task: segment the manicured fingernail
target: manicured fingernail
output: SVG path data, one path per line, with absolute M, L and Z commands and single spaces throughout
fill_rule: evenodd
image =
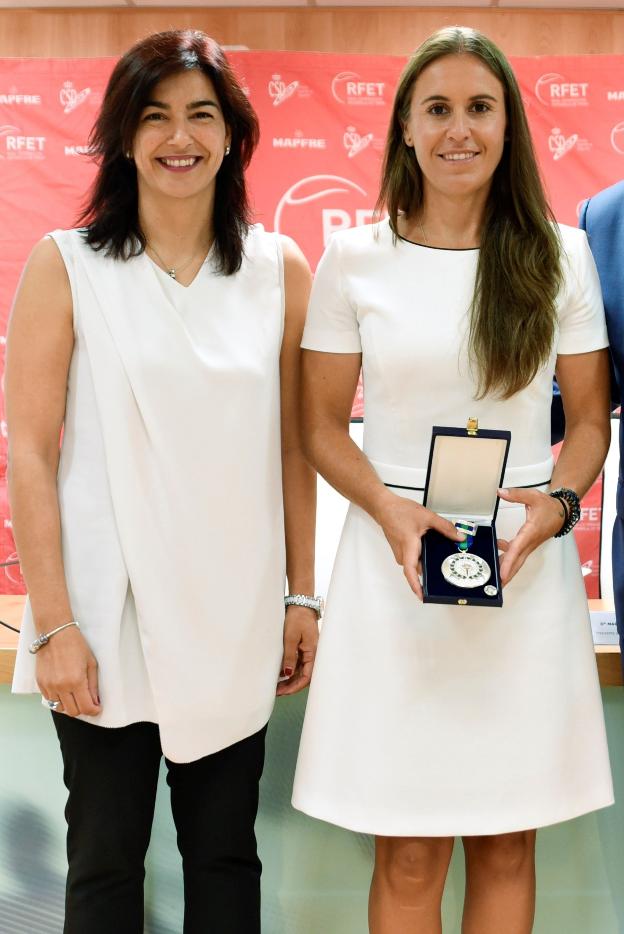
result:
M 287 677 L 291 677 L 293 673 L 293 669 L 289 667 L 285 667 L 287 668 L 284 668 L 284 675 Z
M 498 493 L 504 495 L 508 495 L 508 489 L 504 488 L 499 488 Z

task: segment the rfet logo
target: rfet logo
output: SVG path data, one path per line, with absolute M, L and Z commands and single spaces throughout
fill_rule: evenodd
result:
M 282 79 L 281 74 L 274 74 L 268 84 L 268 92 L 274 106 L 276 107 L 281 105 L 293 95 L 299 86 L 299 80 L 294 80 L 288 83 Z
M 550 106 L 558 107 L 587 106 L 589 84 L 585 82 L 570 82 L 562 75 L 558 73 L 548 73 L 541 76 L 537 81 L 535 87 L 535 95 L 541 103 Z
M 13 551 L 5 555 L 0 565 L 4 571 L 7 579 L 13 584 L 24 588 L 24 581 L 21 572 L 18 554 L 14 551 Z
M 334 99 L 343 104 L 366 106 L 383 106 L 385 102 L 384 96 L 385 82 L 365 80 L 357 72 L 345 71 L 334 76 L 331 83 L 331 89 Z
M 373 215 L 367 192 L 352 180 L 340 176 L 322 174 L 305 177 L 289 187 L 279 200 L 276 207 L 273 226 L 275 231 L 294 235 L 311 261 L 316 262 L 332 233 L 339 230 L 371 222 Z
M 554 127 L 548 139 L 548 147 L 553 156 L 554 161 L 558 161 L 570 151 L 574 148 L 579 139 L 578 134 L 574 133 L 567 137 L 561 132 L 560 128 Z
M 72 81 L 65 81 L 59 93 L 59 100 L 65 114 L 69 114 L 80 106 L 88 98 L 91 93 L 91 88 L 87 87 L 81 90 L 76 89 Z
M 21 160 L 36 160 L 45 158 L 46 137 L 40 136 L 30 136 L 22 135 L 20 128 L 12 125 L 2 125 L 0 129 L 0 159 Z
M 611 145 L 615 152 L 621 155 L 624 155 L 624 121 L 621 121 L 612 128 L 610 136 Z

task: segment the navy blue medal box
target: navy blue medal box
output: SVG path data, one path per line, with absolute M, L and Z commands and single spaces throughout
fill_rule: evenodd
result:
M 423 505 L 453 522 L 466 519 L 477 525 L 474 540 L 465 554 L 473 555 L 484 560 L 490 568 L 490 578 L 477 586 L 470 587 L 454 585 L 443 576 L 442 566 L 446 558 L 460 553 L 456 543 L 434 530 L 429 530 L 423 538 L 422 559 L 424 602 L 468 606 L 500 607 L 503 603 L 497 543 L 496 521 L 499 499 L 497 489 L 502 485 L 511 437 L 510 431 L 479 429 L 477 419 L 470 418 L 466 428 L 433 426 Z

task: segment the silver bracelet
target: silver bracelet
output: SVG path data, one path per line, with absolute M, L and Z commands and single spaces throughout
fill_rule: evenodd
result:
M 36 654 L 42 647 L 46 645 L 52 636 L 69 627 L 74 626 L 80 629 L 79 621 L 73 620 L 46 633 L 42 633 L 29 645 L 29 652 L 32 654 Z
M 284 597 L 285 608 L 286 607 L 293 605 L 306 607 L 315 610 L 318 618 L 321 618 L 324 610 L 324 601 L 322 597 L 318 596 L 312 596 L 301 594 L 291 594 Z

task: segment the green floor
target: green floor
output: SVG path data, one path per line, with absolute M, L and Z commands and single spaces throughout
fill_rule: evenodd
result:
M 366 900 L 372 860 L 372 840 L 314 821 L 292 810 L 289 799 L 304 699 L 280 700 L 269 730 L 267 762 L 263 781 L 258 831 L 264 868 L 263 897 L 263 934 L 366 934 Z M 10 698 L 7 686 L 0 687 L 0 934 L 61 934 L 64 860 L 63 786 L 55 735 L 39 702 L 33 697 Z M 613 688 L 603 692 L 618 805 L 613 808 L 541 831 L 538 839 L 538 903 L 535 934 L 624 934 L 624 691 Z M 180 934 L 181 900 L 180 866 L 164 780 L 161 785 L 149 858 L 146 896 L 149 934 Z M 444 901 L 445 934 L 459 933 L 463 884 L 461 844 L 457 844 Z

